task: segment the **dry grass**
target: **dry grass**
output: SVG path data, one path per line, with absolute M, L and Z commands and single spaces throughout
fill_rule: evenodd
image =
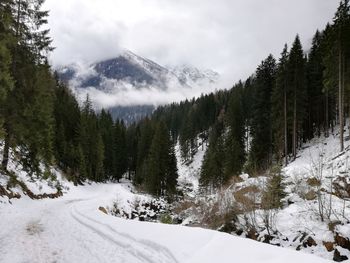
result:
M 303 194 L 301 197 L 302 198 L 305 200 L 312 201 L 310 200 L 315 200 L 317 197 L 317 193 L 313 190 L 311 188 L 311 190 Z
M 240 212 L 250 212 L 256 209 L 259 205 L 256 200 L 256 196 L 261 193 L 261 191 L 257 186 L 253 185 L 252 186 L 248 186 L 241 189 L 234 193 L 234 197 L 236 201 L 240 204 Z
M 175 207 L 174 206 L 173 210 L 176 214 L 180 214 L 182 212 L 187 210 L 192 207 L 196 207 L 196 205 L 193 201 L 189 200 L 184 200 L 184 201 L 177 203 Z
M 307 184 L 312 187 L 317 187 L 321 186 L 321 184 L 320 180 L 314 177 L 309 178 L 307 180 Z

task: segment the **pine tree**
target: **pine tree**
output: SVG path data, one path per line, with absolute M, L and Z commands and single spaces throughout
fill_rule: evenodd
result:
M 111 114 L 103 109 L 102 110 L 99 116 L 99 128 L 101 132 L 101 135 L 104 147 L 104 167 L 105 177 L 108 178 L 112 178 L 114 174 L 113 166 L 115 150 L 114 125 L 114 123 Z
M 106 179 L 105 177 L 103 164 L 104 156 L 104 147 L 102 137 L 98 128 L 98 119 L 92 107 L 92 103 L 89 98 L 89 96 L 87 96 L 82 109 L 80 126 L 79 129 L 79 144 L 81 145 L 85 160 L 87 178 L 94 181 L 102 181 Z
M 182 158 L 186 161 L 191 161 L 193 157 L 197 149 L 196 150 L 195 137 L 195 133 L 194 122 L 195 124 L 193 109 L 188 112 L 188 113 L 185 118 L 182 128 L 180 132 L 180 140 L 179 140 L 181 148 L 181 152 Z
M 86 177 L 86 172 L 85 161 L 82 148 L 80 142 L 80 129 L 81 115 L 79 105 L 71 91 L 64 85 L 58 81 L 58 76 L 55 77 L 56 83 L 54 101 L 54 106 L 53 117 L 55 121 L 55 130 L 53 147 L 54 151 L 54 154 L 58 167 L 63 170 L 72 181 L 76 183 L 81 183 Z M 82 159 L 84 159 L 84 168 L 82 165 Z
M 139 185 L 143 184 L 144 180 L 145 176 L 146 178 L 145 164 L 147 161 L 146 159 L 149 153 L 153 138 L 154 134 L 154 129 L 153 124 L 150 120 L 146 118 L 140 125 L 140 138 L 139 138 L 137 146 L 138 146 L 137 153 L 137 165 L 135 177 L 134 182 L 135 184 Z
M 288 65 L 288 57 L 289 57 L 287 45 L 286 44 L 281 54 L 281 57 L 278 64 L 276 75 L 276 84 L 274 87 L 272 94 L 272 109 L 273 127 L 274 149 L 278 159 L 284 155 L 286 166 L 288 163 L 288 138 L 289 134 L 288 127 L 289 114 L 290 110 L 289 95 L 290 92 L 288 84 L 288 73 L 287 69 Z
M 19 141 L 26 147 L 22 147 L 22 157 L 26 167 L 31 171 L 39 172 L 39 161 L 43 161 L 47 164 L 52 164 L 53 156 L 53 138 L 54 134 L 53 105 L 53 100 L 55 84 L 49 69 L 49 65 L 40 65 L 35 71 L 35 76 L 33 76 L 34 81 L 31 88 L 31 94 L 26 94 L 27 96 L 31 96 L 31 100 L 27 99 L 28 103 L 21 106 L 23 107 L 21 124 L 22 141 Z
M 328 23 L 324 31 L 320 49 L 322 54 L 322 64 L 324 68 L 323 73 L 323 81 L 324 93 L 326 98 L 325 103 L 325 124 L 326 122 L 325 133 L 328 138 L 329 132 L 329 128 L 331 127 L 333 131 L 334 123 L 336 116 L 336 97 L 338 88 L 338 84 L 337 80 L 338 78 L 337 69 L 338 65 L 337 60 L 337 54 L 335 46 L 335 31 L 333 27 Z
M 225 178 L 229 178 L 233 175 L 239 175 L 242 169 L 245 159 L 245 147 L 244 142 L 245 124 L 243 111 L 242 107 L 242 96 L 243 84 L 241 83 L 234 87 L 228 106 L 226 122 L 229 130 L 225 142 Z
M 255 89 L 252 120 L 252 144 L 249 158 L 251 168 L 255 169 L 266 169 L 271 164 L 272 158 L 272 130 L 271 107 L 271 97 L 275 82 L 276 65 L 275 60 L 271 54 L 270 56 L 260 64 L 256 72 L 256 76 L 254 81 Z
M 307 112 L 307 117 L 305 120 L 305 135 L 306 139 L 311 139 L 316 133 L 319 137 L 322 130 L 325 130 L 327 126 L 325 122 L 325 116 L 324 112 L 327 98 L 324 93 L 323 80 L 323 74 L 324 68 L 322 64 L 322 54 L 321 49 L 322 35 L 318 30 L 313 38 L 312 47 L 309 56 L 306 70 L 307 70 Z
M 41 7 L 44 1 L 40 0 L 34 1 L 23 1 L 21 0 L 11 3 L 11 9 L 12 21 L 10 33 L 14 40 L 10 47 L 12 60 L 11 67 L 11 75 L 15 82 L 14 88 L 9 92 L 6 100 L 3 106 L 5 141 L 2 164 L 3 170 L 7 169 L 10 147 L 19 146 L 22 153 L 22 163 L 32 172 L 38 172 L 38 158 L 50 159 L 49 155 L 43 144 L 50 141 L 52 126 L 50 119 L 50 112 L 52 109 L 52 101 L 50 97 L 52 93 L 52 81 L 45 57 L 45 52 L 52 50 L 50 46 L 51 40 L 48 36 L 48 30 L 39 30 L 46 22 L 47 11 L 41 11 Z M 41 101 L 45 95 L 49 96 L 45 102 Z
M 285 186 L 283 182 L 282 172 L 281 171 L 281 167 L 277 166 L 275 166 L 271 169 L 269 178 L 267 182 L 265 191 L 263 192 L 262 201 L 262 208 L 265 209 L 277 209 L 282 208 L 283 202 L 282 204 L 282 200 L 286 195 L 285 190 Z
M 177 176 L 176 160 L 173 145 L 170 139 L 170 135 L 167 127 L 163 121 L 157 124 L 155 132 L 147 160 L 145 164 L 146 165 L 145 170 L 147 171 L 145 179 L 145 186 L 148 191 L 149 192 L 157 196 L 169 196 L 175 193 L 177 180 Z
M 11 5 L 12 1 L 2 1 L 0 4 L 0 137 L 2 137 L 2 131 L 4 115 L 4 107 L 6 98 L 9 91 L 13 88 L 14 82 L 11 76 L 11 72 L 10 68 L 11 62 L 11 53 L 9 47 L 13 44 L 11 40 L 10 28 L 12 20 Z
M 129 126 L 126 131 L 126 144 L 127 162 L 128 174 L 129 180 L 133 179 L 134 181 L 137 168 L 137 154 L 139 135 L 139 130 L 136 124 L 132 124 L 134 125 Z
M 119 181 L 127 170 L 127 163 L 126 142 L 126 135 L 124 123 L 119 121 L 115 123 L 114 128 L 114 144 L 113 175 L 113 179 L 115 179 Z
M 349 36 L 350 30 L 349 31 L 350 23 L 350 11 L 349 0 L 340 1 L 340 5 L 337 11 L 334 19 L 334 23 L 336 38 L 336 47 L 338 55 L 338 106 L 339 114 L 340 136 L 340 151 L 344 150 L 344 103 L 346 79 L 346 64 L 347 62 L 346 57 L 348 49 L 348 45 L 350 44 Z
M 201 171 L 200 180 L 200 184 L 205 187 L 208 187 L 212 189 L 222 186 L 226 181 L 224 170 L 225 163 L 225 159 L 224 142 L 223 133 L 224 127 L 222 121 L 218 120 L 214 125 L 210 133 L 209 142 L 209 146 L 204 156 Z
M 302 124 L 304 120 L 305 114 L 306 83 L 305 68 L 305 63 L 303 51 L 300 40 L 298 35 L 297 35 L 290 51 L 288 66 L 289 85 L 291 89 L 292 107 L 293 111 L 292 124 L 292 153 L 295 160 L 297 151 L 302 133 Z

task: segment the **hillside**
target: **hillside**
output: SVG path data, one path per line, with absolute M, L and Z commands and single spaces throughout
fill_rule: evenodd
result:
M 282 172 L 285 195 L 281 209 L 264 209 L 263 195 L 267 188 L 271 175 L 269 171 L 265 174 L 251 176 L 245 173 L 233 180 L 219 191 L 203 193 L 192 190 L 197 188 L 203 157 L 203 150 L 200 145 L 191 165 L 183 165 L 183 161 L 178 156 L 179 182 L 187 196 L 177 204 L 175 210 L 185 225 L 195 225 L 214 229 L 230 233 L 236 236 L 244 237 L 266 243 L 314 254 L 329 260 L 342 261 L 350 258 L 350 243 L 349 239 L 350 227 L 350 187 L 349 174 L 350 141 L 345 141 L 345 151 L 339 154 L 339 130 L 337 127 L 328 138 L 321 136 L 305 144 L 298 154 L 297 159 L 283 168 Z M 348 134 L 348 129 L 344 132 Z

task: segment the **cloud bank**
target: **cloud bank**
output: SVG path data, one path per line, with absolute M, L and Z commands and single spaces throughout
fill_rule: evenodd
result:
M 278 57 L 286 41 L 289 45 L 294 39 L 295 35 L 299 32 L 305 49 L 309 48 L 313 34 L 318 29 L 323 29 L 327 22 L 331 21 L 338 5 L 339 0 L 216 0 L 126 0 L 71 0 L 67 1 L 47 0 L 45 8 L 50 10 L 49 24 L 56 49 L 51 56 L 51 60 L 54 65 L 64 65 L 79 61 L 93 62 L 117 56 L 124 47 L 144 57 L 152 59 L 162 65 L 190 64 L 204 68 L 210 68 L 219 72 L 226 81 L 227 88 L 240 79 L 248 77 L 255 69 L 258 64 L 270 53 Z

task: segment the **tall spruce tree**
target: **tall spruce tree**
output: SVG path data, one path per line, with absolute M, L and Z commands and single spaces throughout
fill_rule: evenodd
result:
M 271 164 L 273 147 L 272 142 L 272 130 L 271 107 L 271 95 L 275 84 L 276 62 L 272 55 L 269 55 L 267 59 L 260 64 L 256 72 L 256 76 L 254 82 L 255 90 L 253 106 L 252 125 L 252 144 L 249 157 L 250 165 L 254 170 L 265 169 Z
M 93 112 L 92 104 L 88 96 L 87 96 L 82 109 L 80 126 L 79 129 L 79 142 L 81 146 L 85 161 L 87 177 L 88 179 L 99 182 L 105 180 L 103 163 L 104 157 L 104 147 L 102 137 L 98 127 L 98 119 L 94 111 Z
M 2 134 L 3 121 L 4 117 L 4 107 L 6 98 L 9 91 L 13 88 L 14 82 L 11 76 L 11 71 L 10 67 L 12 62 L 10 49 L 13 39 L 11 35 L 11 26 L 13 19 L 11 11 L 12 5 L 12 1 L 8 0 L 0 2 L 0 138 Z
M 223 121 L 219 119 L 213 126 L 210 132 L 209 141 L 209 146 L 204 156 L 200 177 L 200 184 L 205 187 L 209 187 L 210 190 L 221 186 L 225 183 L 227 178 L 226 179 L 224 170 L 225 162 L 225 151 L 223 134 L 224 128 Z
M 169 132 L 164 122 L 159 122 L 156 127 L 149 154 L 147 158 L 145 170 L 147 171 L 145 179 L 145 186 L 148 191 L 153 194 L 157 196 L 166 196 L 174 194 L 176 189 L 177 177 L 178 177 L 177 173 L 176 160 L 172 141 L 171 141 Z
M 106 178 L 110 178 L 114 177 L 114 171 L 113 167 L 115 150 L 115 144 L 114 123 L 111 114 L 103 109 L 99 115 L 99 128 L 101 132 L 101 135 L 104 147 L 104 168 L 105 176 Z
M 54 108 L 53 115 L 55 122 L 54 148 L 54 154 L 58 167 L 63 170 L 70 180 L 77 184 L 83 182 L 86 177 L 86 165 L 84 156 L 80 142 L 79 133 L 81 117 L 80 109 L 77 101 L 68 87 L 58 81 L 58 77 L 56 75 L 56 84 L 54 100 Z
M 147 117 L 140 125 L 140 137 L 137 146 L 138 146 L 137 151 L 137 163 L 136 172 L 134 180 L 134 183 L 138 185 L 142 185 L 144 183 L 144 179 L 147 175 L 146 170 L 146 164 L 148 155 L 150 150 L 150 146 L 151 146 L 154 134 L 154 125 Z
M 306 66 L 307 74 L 307 115 L 305 119 L 305 130 L 304 134 L 306 139 L 311 139 L 316 134 L 320 137 L 321 131 L 325 130 L 327 126 L 324 113 L 327 97 L 325 96 L 323 84 L 323 74 L 324 68 L 322 64 L 322 58 L 321 45 L 323 38 L 321 33 L 317 31 L 314 36 L 310 53 L 308 59 L 307 68 Z
M 337 60 L 337 55 L 335 41 L 335 31 L 333 25 L 328 24 L 323 32 L 323 36 L 320 49 L 322 54 L 322 64 L 324 68 L 323 73 L 323 92 L 326 98 L 325 105 L 325 122 L 326 124 L 325 133 L 328 138 L 329 132 L 329 128 L 331 127 L 333 132 L 334 122 L 336 119 L 336 110 L 338 87 L 338 78 L 337 69 L 338 65 Z
M 136 172 L 137 166 L 137 154 L 139 135 L 139 130 L 136 124 L 131 124 L 126 130 L 126 145 L 127 161 L 128 177 L 131 181 L 132 178 L 134 181 Z
M 228 133 L 225 140 L 225 178 L 229 178 L 234 175 L 238 175 L 242 170 L 243 165 L 245 161 L 245 146 L 244 142 L 245 130 L 245 124 L 242 101 L 243 84 L 239 83 L 235 88 L 234 86 L 232 93 L 228 106 L 226 118 L 227 125 L 228 129 Z
M 273 90 L 272 97 L 272 106 L 273 128 L 274 148 L 278 161 L 284 155 L 284 161 L 287 166 L 288 163 L 288 141 L 289 133 L 288 128 L 289 112 L 290 104 L 288 99 L 290 91 L 288 84 L 288 69 L 287 71 L 289 55 L 287 45 L 285 45 L 280 57 L 277 69 L 276 78 L 276 84 Z
M 126 133 L 125 129 L 126 129 L 124 124 L 121 120 L 121 122 L 117 121 L 114 126 L 114 149 L 113 170 L 113 179 L 116 179 L 118 182 L 122 177 L 125 172 L 126 174 L 127 168 L 127 163 L 126 142 Z
M 306 97 L 306 84 L 305 65 L 305 61 L 302 46 L 298 35 L 297 35 L 291 48 L 289 58 L 288 69 L 289 83 L 291 91 L 292 107 L 293 111 L 292 124 L 292 150 L 293 158 L 296 159 L 297 149 L 302 137 L 302 126 L 304 119 L 305 115 Z
M 12 60 L 11 67 L 11 75 L 15 82 L 14 88 L 9 92 L 6 100 L 3 106 L 4 118 L 5 144 L 3 154 L 2 167 L 6 171 L 9 157 L 9 150 L 11 146 L 19 146 L 23 154 L 21 159 L 22 163 L 28 168 L 29 172 L 38 172 L 38 158 L 50 159 L 48 155 L 50 144 L 46 145 L 41 145 L 45 142 L 49 142 L 52 134 L 52 124 L 49 113 L 52 109 L 52 101 L 50 97 L 53 91 L 53 87 L 49 69 L 46 62 L 46 52 L 52 50 L 50 45 L 51 40 L 48 36 L 48 30 L 40 30 L 41 27 L 47 23 L 46 17 L 48 12 L 40 10 L 44 1 L 40 0 L 30 1 L 19 0 L 12 3 L 11 10 L 13 21 L 11 28 L 11 35 L 14 39 L 13 44 L 10 48 Z M 48 94 L 48 99 L 44 102 L 40 100 Z
M 336 42 L 336 52 L 338 56 L 338 104 L 340 132 L 340 151 L 344 151 L 344 127 L 345 123 L 344 116 L 344 108 L 345 86 L 347 85 L 347 81 L 349 77 L 346 77 L 346 69 L 348 62 L 347 60 L 350 41 L 349 37 L 350 31 L 350 11 L 349 0 L 342 0 L 334 17 L 335 36 Z

